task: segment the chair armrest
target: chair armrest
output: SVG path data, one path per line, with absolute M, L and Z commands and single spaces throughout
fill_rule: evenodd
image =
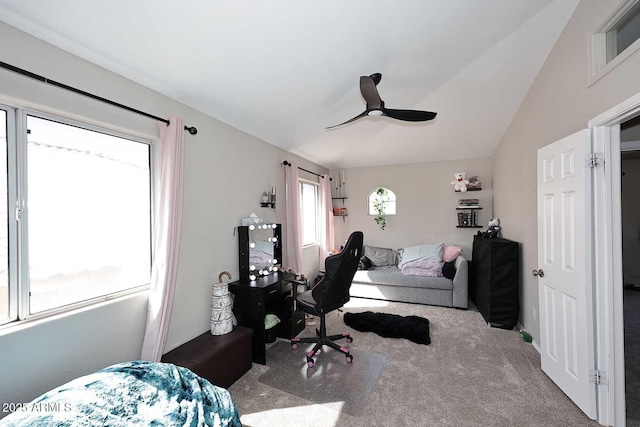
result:
M 459 255 L 455 262 L 456 273 L 453 279 L 453 307 L 468 309 L 468 261 L 461 255 Z

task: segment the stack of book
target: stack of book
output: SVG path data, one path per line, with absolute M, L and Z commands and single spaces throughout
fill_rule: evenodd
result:
M 459 199 L 459 207 L 464 208 L 479 208 L 479 200 L 477 199 Z
M 480 208 L 478 199 L 460 199 L 458 208 L 457 208 L 460 212 L 457 213 L 458 225 L 460 227 L 476 227 L 478 223 L 478 210 L 482 208 Z

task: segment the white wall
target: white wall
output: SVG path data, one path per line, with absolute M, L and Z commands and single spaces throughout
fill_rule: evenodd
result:
M 398 249 L 404 247 L 428 243 L 437 243 L 454 244 L 463 248 L 463 255 L 470 260 L 473 237 L 479 230 L 486 229 L 488 221 L 492 218 L 492 167 L 490 158 L 462 160 L 346 169 L 346 205 L 348 217 L 334 217 L 336 233 L 336 247 L 345 242 L 351 232 L 358 230 L 363 231 L 366 245 Z M 383 232 L 374 221 L 374 216 L 368 215 L 367 197 L 371 191 L 380 186 L 389 188 L 397 195 L 397 215 L 387 216 L 387 226 Z M 464 229 L 456 228 L 457 222 L 456 208 L 460 198 L 478 198 L 483 209 L 480 213 L 479 222 L 483 229 Z M 466 172 L 467 177 L 477 175 L 482 183 L 482 191 L 460 193 L 455 191 L 451 183 L 456 172 Z M 342 200 L 334 200 L 334 206 L 342 207 Z M 337 171 L 332 171 L 331 176 L 337 181 Z
M 587 35 L 599 27 L 621 1 L 617 0 L 587 1 L 582 0 L 563 31 L 501 141 L 493 156 L 494 202 L 495 215 L 501 218 L 505 237 L 520 242 L 522 251 L 520 306 L 520 322 L 535 339 L 539 340 L 538 297 L 537 280 L 529 273 L 537 267 L 536 173 L 536 153 L 537 149 L 586 127 L 589 120 L 640 91 L 640 56 L 637 52 L 590 87 L 587 86 Z
M 183 117 L 188 125 L 199 128 L 196 137 L 186 133 L 183 225 L 178 280 L 166 352 L 208 330 L 210 326 L 210 288 L 224 269 L 238 279 L 238 247 L 234 227 L 240 223 L 240 218 L 255 212 L 271 222 L 285 223 L 283 160 L 296 161 L 302 167 L 322 173 L 326 170 L 194 110 L 186 106 L 58 49 L 0 22 L 0 56 L 4 62 L 156 115 L 162 117 L 177 115 Z M 0 402 L 18 402 L 27 400 L 60 383 L 110 364 L 139 357 L 145 321 L 147 295 L 143 293 L 123 300 L 109 303 L 97 309 L 86 310 L 19 329 L 0 328 Z M 103 126 L 157 141 L 158 125 L 154 121 L 41 83 L 0 69 L 0 102 L 35 108 Z M 279 196 L 276 210 L 260 208 L 261 194 L 275 186 Z M 189 59 L 185 58 L 185 67 L 189 66 Z

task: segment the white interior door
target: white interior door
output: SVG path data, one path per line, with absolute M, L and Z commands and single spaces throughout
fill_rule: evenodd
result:
M 540 341 L 542 369 L 575 403 L 589 418 L 596 418 L 595 385 L 591 380 L 594 368 L 594 351 L 593 318 L 591 307 L 592 278 L 590 257 L 591 251 L 591 168 L 587 166 L 587 155 L 590 151 L 591 140 L 589 130 L 583 130 L 538 150 L 537 167 L 538 250 L 538 285 L 540 320 Z

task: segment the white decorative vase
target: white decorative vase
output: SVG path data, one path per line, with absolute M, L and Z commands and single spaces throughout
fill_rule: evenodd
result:
M 232 309 L 233 301 L 233 297 L 228 290 L 228 284 L 224 283 L 213 284 L 212 288 L 211 325 L 211 333 L 214 335 L 222 335 L 231 332 L 233 327 L 233 314 Z

